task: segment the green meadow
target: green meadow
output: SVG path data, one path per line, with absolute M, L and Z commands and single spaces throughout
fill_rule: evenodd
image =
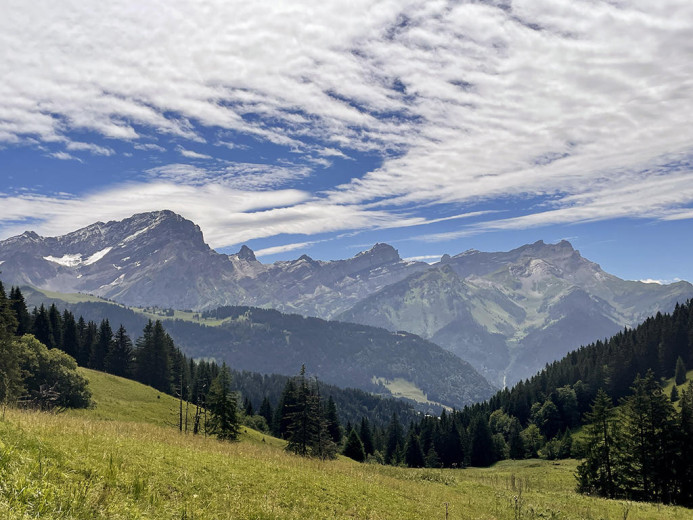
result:
M 446 519 L 461 519 L 693 519 L 693 511 L 677 507 L 606 500 L 576 494 L 574 475 L 577 461 L 505 461 L 487 469 L 421 470 L 362 464 L 343 458 L 333 461 L 308 460 L 284 452 L 283 442 L 245 428 L 239 442 L 221 442 L 213 438 L 180 433 L 175 427 L 179 402 L 146 386 L 85 369 L 82 373 L 89 378 L 96 405 L 94 409 L 56 414 L 6 409 L 0 418 L 0 518 L 5 519 L 248 519 Z

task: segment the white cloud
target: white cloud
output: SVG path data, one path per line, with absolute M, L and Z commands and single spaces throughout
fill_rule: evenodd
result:
M 74 160 L 80 162 L 82 161 L 79 158 L 72 155 L 66 152 L 61 151 L 59 152 L 50 153 L 49 156 L 60 160 Z
M 426 239 L 444 239 L 497 229 L 511 229 L 621 217 L 672 219 L 693 218 L 690 159 L 693 154 L 693 67 L 689 66 L 693 50 L 693 4 L 688 0 L 635 1 L 624 3 L 588 0 L 517 0 L 499 7 L 491 2 L 396 1 L 348 0 L 279 3 L 271 1 L 211 3 L 113 1 L 91 5 L 76 0 L 27 2 L 10 1 L 0 22 L 3 56 L 0 63 L 0 142 L 23 143 L 29 136 L 42 142 L 67 143 L 56 159 L 75 159 L 69 148 L 105 154 L 110 148 L 70 140 L 73 130 L 95 132 L 109 139 L 134 140 L 149 132 L 202 142 L 195 128 L 204 127 L 252 137 L 304 152 L 318 171 L 292 166 L 215 165 L 218 184 L 209 184 L 209 170 L 162 167 L 154 175 L 155 190 L 169 182 L 191 183 L 191 211 L 197 212 L 197 194 L 213 190 L 264 190 L 263 194 L 310 174 L 330 175 L 329 159 L 347 157 L 352 150 L 381 153 L 382 166 L 304 203 L 240 215 L 262 236 L 295 226 L 302 231 L 417 225 L 433 221 L 397 216 L 392 207 L 447 203 L 461 205 L 496 198 L 551 197 L 551 205 L 515 218 L 492 220 Z M 177 152 L 190 159 L 213 158 L 180 145 Z M 326 224 L 328 214 L 356 221 Z M 151 144 L 134 144 L 141 149 L 161 151 Z M 280 215 L 289 219 L 283 227 L 276 219 Z M 237 235 L 252 236 L 250 229 Z
M 211 155 L 204 154 L 183 148 L 182 146 L 177 146 L 176 151 L 186 158 L 197 159 L 206 159 L 210 160 L 213 159 Z
M 404 258 L 405 261 L 419 261 L 425 262 L 431 264 L 440 261 L 442 255 L 422 255 L 420 256 L 416 256 Z
M 259 250 L 255 252 L 256 257 L 260 257 L 269 256 L 277 254 L 296 250 L 300 249 L 304 249 L 322 241 L 307 241 L 303 242 L 292 243 L 278 246 L 269 247 Z

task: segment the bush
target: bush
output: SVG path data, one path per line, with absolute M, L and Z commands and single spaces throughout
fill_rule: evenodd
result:
M 13 341 L 13 346 L 18 357 L 21 370 L 22 384 L 26 396 L 22 400 L 26 403 L 40 404 L 44 407 L 50 404 L 50 407 L 71 408 L 85 408 L 91 404 L 91 393 L 88 388 L 88 381 L 77 372 L 77 363 L 72 357 L 57 349 L 49 349 L 32 335 L 25 335 Z M 48 403 L 41 403 L 42 397 L 46 393 L 46 389 L 50 389 L 53 399 Z

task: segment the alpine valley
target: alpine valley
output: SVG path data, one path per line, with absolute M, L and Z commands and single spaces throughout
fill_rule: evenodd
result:
M 336 384 L 347 384 L 336 376 L 358 373 L 360 388 L 400 379 L 429 395 L 439 404 L 458 406 L 489 397 L 493 389 L 465 360 L 495 386 L 509 385 L 526 377 L 575 348 L 633 326 L 658 312 L 667 312 L 693 296 L 693 285 L 685 281 L 666 285 L 621 280 L 584 258 L 566 240 L 556 244 L 534 243 L 506 252 L 487 253 L 473 250 L 442 258 L 437 264 L 406 261 L 389 245 L 379 244 L 346 260 L 322 261 L 304 255 L 296 260 L 262 264 L 246 245 L 235 255 L 218 254 L 204 242 L 202 231 L 194 223 L 168 210 L 139 214 L 119 222 L 97 223 L 60 237 L 42 237 L 31 231 L 0 242 L 0 267 L 5 285 L 32 286 L 41 290 L 94 295 L 129 307 L 186 309 L 199 314 L 226 307 L 223 327 L 196 326 L 196 331 L 185 330 L 176 337 L 176 327 L 167 326 L 180 348 L 196 356 L 226 359 L 224 352 L 237 352 L 227 358 L 237 368 L 295 374 L 300 356 L 286 356 L 273 349 L 262 354 L 272 362 L 266 367 L 242 352 L 241 321 L 255 323 L 291 346 L 300 345 L 304 356 L 317 356 L 318 344 L 348 335 L 368 338 L 368 348 L 360 348 L 348 363 L 344 354 L 328 371 L 329 357 L 320 360 L 317 375 L 333 373 L 327 380 Z M 316 318 L 317 335 L 301 337 L 298 317 L 263 313 L 248 307 L 259 307 Z M 378 356 L 387 357 L 391 366 L 404 359 L 402 371 L 372 370 Z M 413 369 L 421 358 L 427 358 L 426 375 L 414 382 Z M 454 383 L 448 390 L 434 387 L 423 377 Z M 374 364 L 364 371 L 354 371 L 365 355 Z M 213 329 L 218 338 L 205 344 L 204 329 Z M 457 355 L 453 357 L 439 349 L 437 344 Z M 336 324 L 325 320 L 336 320 L 358 325 Z M 390 329 L 389 333 L 372 327 Z

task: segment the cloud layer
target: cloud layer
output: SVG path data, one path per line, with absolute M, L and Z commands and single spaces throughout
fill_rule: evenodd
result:
M 416 211 L 421 205 L 452 204 L 463 214 L 485 201 L 543 198 L 543 206 L 527 208 L 506 219 L 488 214 L 473 224 L 460 221 L 458 230 L 422 238 L 439 241 L 486 231 L 629 217 L 664 219 L 692 218 L 693 105 L 693 4 L 689 0 L 633 1 L 568 0 L 406 1 L 337 0 L 328 2 L 130 2 L 125 0 L 100 3 L 9 0 L 0 23 L 0 144 L 52 143 L 63 147 L 52 156 L 64 160 L 115 155 L 113 147 L 82 141 L 74 133 L 89 132 L 156 153 L 168 148 L 177 153 L 182 163 L 149 169 L 143 182 L 122 184 L 77 197 L 6 195 L 0 217 L 4 222 L 37 218 L 42 232 L 65 232 L 88 214 L 103 220 L 161 206 L 178 211 L 198 222 L 216 247 L 282 234 L 313 234 L 350 229 L 417 225 L 432 221 Z M 298 164 L 227 163 L 196 147 L 207 140 L 200 129 L 253 137 L 299 153 L 305 160 Z M 315 193 L 290 188 L 293 183 L 313 175 L 331 176 L 331 160 L 360 152 L 379 153 L 383 164 Z M 122 198 L 118 209 L 106 200 L 115 194 Z

